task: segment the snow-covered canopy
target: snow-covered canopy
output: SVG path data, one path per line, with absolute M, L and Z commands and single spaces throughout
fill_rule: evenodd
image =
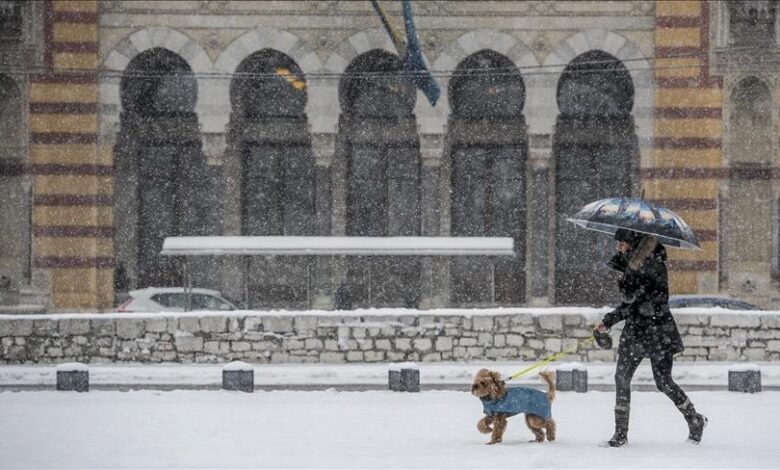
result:
M 322 255 L 400 256 L 514 256 L 514 243 L 511 237 L 336 237 L 274 236 L 202 236 L 200 237 L 167 237 L 164 241 L 161 255 L 174 256 L 219 255 L 263 255 L 267 256 L 288 255 L 317 256 Z

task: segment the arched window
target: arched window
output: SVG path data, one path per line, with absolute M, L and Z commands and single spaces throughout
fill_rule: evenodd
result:
M 602 51 L 594 50 L 580 55 L 570 62 L 562 74 L 557 87 L 557 99 L 559 110 L 553 141 L 553 154 L 555 161 L 556 232 L 555 237 L 555 302 L 600 305 L 615 298 L 617 290 L 609 280 L 611 275 L 603 263 L 614 249 L 614 242 L 603 235 L 577 229 L 565 220 L 589 202 L 606 197 L 633 195 L 634 180 L 639 158 L 638 143 L 631 111 L 633 106 L 634 89 L 630 74 L 619 60 Z
M 412 236 L 420 234 L 420 152 L 416 119 L 413 112 L 416 99 L 416 87 L 403 72 L 401 60 L 394 54 L 376 48 L 356 57 L 345 70 L 339 86 L 339 95 L 342 113 L 339 120 L 338 151 L 345 158 L 347 175 L 346 234 L 352 236 Z M 406 258 L 370 259 L 356 261 L 350 268 L 347 281 L 352 299 L 359 305 L 416 306 L 419 297 L 420 271 L 419 261 Z
M 526 236 L 525 173 L 528 150 L 528 142 L 524 115 L 525 87 L 521 76 L 515 65 L 506 57 L 492 50 L 482 50 L 467 57 L 456 68 L 449 86 L 449 99 L 453 109 L 448 128 L 451 169 L 451 236 L 489 236 L 512 237 L 515 241 L 517 258 L 496 260 L 469 258 L 453 259 L 451 265 L 451 298 L 454 304 L 467 305 L 498 303 L 515 304 L 523 302 L 525 295 L 525 240 Z
M 780 3 L 776 0 L 729 0 L 728 5 L 729 28 L 730 34 L 730 44 L 737 46 L 776 45 L 776 25 L 778 9 Z
M 23 102 L 22 94 L 18 86 L 10 77 L 0 74 L 0 198 L 3 202 L 0 206 L 0 237 L 3 241 L 0 250 L 0 275 L 10 279 L 12 287 L 18 287 L 20 283 L 30 281 L 30 247 L 31 221 L 29 203 L 29 196 L 23 186 L 23 169 L 26 158 L 25 135 L 23 115 Z
M 171 260 L 158 255 L 165 237 L 204 234 L 208 232 L 210 220 L 198 198 L 204 194 L 207 186 L 205 158 L 202 154 L 198 120 L 194 111 L 197 98 L 197 84 L 188 64 L 178 55 L 166 49 L 154 48 L 139 54 L 127 65 L 120 84 L 120 96 L 122 105 L 121 122 L 115 150 L 117 179 L 116 217 L 117 267 L 129 279 L 125 288 L 181 285 L 180 272 Z
M 305 108 L 307 97 L 307 85 L 306 78 L 298 65 L 287 55 L 272 49 L 263 49 L 248 56 L 237 67 L 230 89 L 232 111 L 229 128 L 228 145 L 240 168 L 240 215 L 242 235 L 268 236 L 273 235 L 302 236 L 315 234 L 315 192 L 314 159 Z M 274 259 L 253 259 L 249 280 L 250 306 L 277 306 L 300 302 L 302 307 L 307 307 L 306 265 L 309 261 L 298 258 L 278 257 Z
M 772 183 L 770 177 L 770 169 L 776 157 L 773 150 L 772 95 L 768 86 L 754 76 L 740 80 L 729 95 L 728 141 L 727 146 L 731 177 L 728 183 L 728 192 L 721 222 L 721 241 L 725 245 L 721 251 L 721 281 L 725 283 L 724 287 L 736 295 L 748 295 L 767 289 L 772 269 Z

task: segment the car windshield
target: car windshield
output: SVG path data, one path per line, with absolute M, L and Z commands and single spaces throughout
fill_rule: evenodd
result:
M 233 305 L 223 299 L 212 295 L 206 294 L 192 293 L 190 298 L 191 304 L 191 310 L 233 310 L 236 308 Z M 186 310 L 187 295 L 183 293 L 166 293 L 164 294 L 157 294 L 151 298 L 153 301 L 165 307 L 180 310 Z

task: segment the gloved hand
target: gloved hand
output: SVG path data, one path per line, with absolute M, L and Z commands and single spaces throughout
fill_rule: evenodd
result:
M 613 342 L 611 337 L 609 334 L 609 329 L 602 323 L 604 322 L 599 322 L 593 330 L 593 334 L 595 341 L 600 348 L 607 350 L 612 348 Z

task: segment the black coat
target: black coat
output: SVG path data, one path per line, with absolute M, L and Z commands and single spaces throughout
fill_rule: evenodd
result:
M 618 354 L 641 354 L 645 357 L 655 357 L 682 352 L 684 348 L 679 332 L 668 305 L 668 279 L 665 248 L 653 236 L 645 236 L 625 255 L 618 254 L 609 262 L 610 266 L 623 272 L 618 285 L 626 300 L 612 312 L 606 314 L 602 321 L 609 328 L 621 321 L 626 320 L 620 339 L 618 350 Z

